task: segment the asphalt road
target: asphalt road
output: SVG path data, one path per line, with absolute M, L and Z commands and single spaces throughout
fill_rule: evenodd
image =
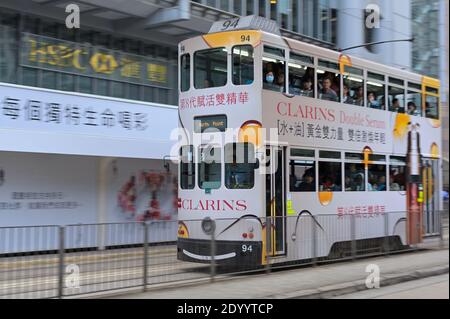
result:
M 449 274 L 443 275 L 416 280 L 390 286 L 383 287 L 376 289 L 370 289 L 355 293 L 335 297 L 334 299 L 449 299 Z
M 83 294 L 100 291 L 139 286 L 143 284 L 143 253 L 142 248 L 131 249 L 126 249 L 73 253 L 66 254 L 64 258 L 65 271 L 64 284 L 65 288 L 63 292 L 65 296 Z M 58 285 L 59 259 L 57 255 L 31 256 L 17 257 L 0 259 L 0 298 L 49 298 L 56 297 L 58 293 Z M 177 281 L 197 279 L 209 276 L 209 265 L 177 261 L 175 245 L 150 247 L 148 255 L 147 284 L 156 284 Z
M 64 257 L 65 274 L 64 279 L 64 296 L 76 295 L 108 290 L 139 286 L 143 284 L 143 274 L 144 270 L 143 263 L 144 257 L 142 248 L 129 248 L 112 250 L 72 253 L 66 253 Z M 0 298 L 48 298 L 57 297 L 58 291 L 59 255 L 36 255 L 32 256 L 0 258 Z M 177 261 L 175 245 L 166 245 L 164 246 L 150 246 L 148 253 L 147 284 L 151 285 L 204 278 L 208 278 L 211 274 L 209 265 Z M 448 243 L 448 214 L 445 220 L 444 239 Z M 436 242 L 431 244 L 436 247 Z

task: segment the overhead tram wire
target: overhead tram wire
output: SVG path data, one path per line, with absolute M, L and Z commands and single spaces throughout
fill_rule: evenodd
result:
M 389 40 L 376 42 L 366 43 L 365 44 L 348 47 L 343 49 L 341 48 L 338 49 L 338 52 L 342 52 L 345 51 L 362 47 L 366 47 L 376 45 L 388 43 L 403 42 L 414 42 L 415 38 L 408 38 L 410 39 L 405 39 Z

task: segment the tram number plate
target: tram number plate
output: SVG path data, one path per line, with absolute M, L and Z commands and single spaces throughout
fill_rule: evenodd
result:
M 242 252 L 244 253 L 248 252 L 252 252 L 252 245 L 244 245 L 246 244 L 242 245 Z

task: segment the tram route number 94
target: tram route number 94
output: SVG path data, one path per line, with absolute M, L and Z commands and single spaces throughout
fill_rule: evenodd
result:
M 225 20 L 223 23 L 222 27 L 222 31 L 225 31 L 230 29 L 233 28 L 233 29 L 238 27 L 240 19 L 238 18 L 239 19 Z
M 252 252 L 253 248 L 252 250 L 252 245 L 248 245 L 244 244 L 242 246 L 242 252 L 244 253 L 248 252 Z

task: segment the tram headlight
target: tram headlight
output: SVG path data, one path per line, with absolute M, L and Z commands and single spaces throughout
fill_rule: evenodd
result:
M 215 223 L 216 222 L 209 217 L 207 217 L 203 219 L 201 224 L 202 230 L 203 230 L 205 234 L 210 235 L 214 232 L 216 227 Z

